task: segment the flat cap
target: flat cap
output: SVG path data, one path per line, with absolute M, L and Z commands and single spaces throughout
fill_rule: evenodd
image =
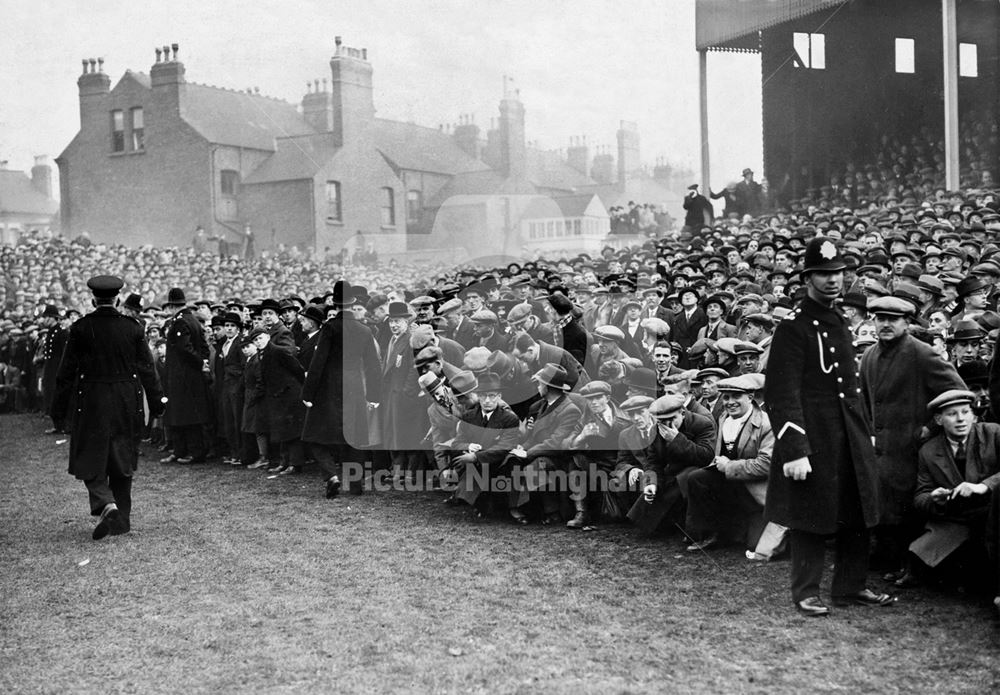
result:
M 443 352 L 439 347 L 433 346 L 428 346 L 421 349 L 414 358 L 415 367 L 421 367 L 443 359 Z
M 719 391 L 724 391 L 748 393 L 752 393 L 761 389 L 764 385 L 764 374 L 752 373 L 733 377 L 729 377 L 722 379 L 716 384 Z
M 655 401 L 652 397 L 641 395 L 637 395 L 629 398 L 622 403 L 620 408 L 625 412 L 630 412 L 647 409 Z
M 952 405 L 965 404 L 971 404 L 975 399 L 975 395 L 971 391 L 959 389 L 951 389 L 942 393 L 930 401 L 927 406 L 928 411 L 934 413 Z
M 763 353 L 764 349 L 756 344 L 748 341 L 744 341 L 737 341 L 733 348 L 733 354 L 738 356 L 744 354 L 754 354 L 758 355 Z
M 597 328 L 594 332 L 595 337 L 602 340 L 620 342 L 624 340 L 625 336 L 622 330 L 612 325 L 606 325 Z
M 610 396 L 612 392 L 612 388 L 606 381 L 595 380 L 588 383 L 579 389 L 579 394 L 586 397 Z
M 87 283 L 88 288 L 92 291 L 95 297 L 113 297 L 117 295 L 124 286 L 124 281 L 119 277 L 108 275 L 98 275 L 90 278 Z
M 436 313 L 442 316 L 456 310 L 460 310 L 464 303 L 458 298 L 453 297 L 446 301 L 437 309 Z
M 658 419 L 666 419 L 671 417 L 684 408 L 686 397 L 678 394 L 667 394 L 653 401 L 649 408 L 651 414 Z
M 422 295 L 410 300 L 409 304 L 413 307 L 417 307 L 430 306 L 436 302 L 435 298 L 428 295 Z
M 473 322 L 484 323 L 498 323 L 499 320 L 495 312 L 487 309 L 480 309 L 472 314 L 470 318 Z
M 532 305 L 528 303 L 519 303 L 514 306 L 508 311 L 506 319 L 509 325 L 518 325 L 527 320 L 528 317 L 532 315 L 533 311 Z
M 712 377 L 716 377 L 720 379 L 728 378 L 729 374 L 726 370 L 718 367 L 710 367 L 698 371 L 693 381 L 702 382 L 707 378 Z
M 908 316 L 913 314 L 915 310 L 913 303 L 902 298 L 891 296 L 885 296 L 868 299 L 867 310 L 871 313 L 877 315 L 900 316 Z

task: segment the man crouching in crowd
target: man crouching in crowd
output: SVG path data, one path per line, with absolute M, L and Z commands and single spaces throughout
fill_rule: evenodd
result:
M 914 505 L 927 522 L 927 532 L 911 544 L 910 550 L 929 566 L 963 580 L 991 576 L 996 595 L 992 603 L 1000 613 L 1000 558 L 997 551 L 997 541 L 1000 534 L 1000 425 L 992 423 L 977 423 L 972 410 L 975 394 L 964 390 L 948 390 L 928 403 L 928 409 L 942 431 L 923 445 L 919 453 L 918 474 Z M 992 560 L 992 571 L 982 572 L 988 555 Z

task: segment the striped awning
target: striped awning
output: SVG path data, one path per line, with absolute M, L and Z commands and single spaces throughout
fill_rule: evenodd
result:
M 761 30 L 829 8 L 844 4 L 850 0 L 696 0 L 696 46 L 698 50 L 706 49 L 755 51 L 759 49 L 757 33 Z

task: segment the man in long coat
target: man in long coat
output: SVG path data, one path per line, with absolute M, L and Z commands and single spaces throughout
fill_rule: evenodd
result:
M 381 420 L 383 447 L 390 452 L 394 474 L 398 476 L 423 470 L 427 463 L 427 455 L 421 443 L 429 425 L 425 403 L 418 397 L 421 391 L 409 337 L 410 322 L 413 317 L 410 307 L 402 302 L 391 302 L 387 317 L 391 334 L 384 356 L 382 374 L 382 392 L 379 409 Z
M 947 390 L 966 388 L 954 366 L 936 354 L 931 347 L 908 334 L 908 321 L 916 310 L 912 303 L 898 297 L 882 297 L 869 300 L 868 311 L 874 315 L 879 342 L 868 349 L 862 357 L 859 375 L 866 418 L 874 431 L 876 468 L 878 472 L 880 523 L 877 534 L 887 568 L 895 574 L 895 581 L 904 581 L 906 548 L 922 531 L 922 523 L 914 514 L 913 500 L 917 477 L 917 457 L 920 444 L 928 435 L 927 426 L 931 424 L 925 405 L 937 395 Z
M 368 327 L 356 319 L 350 307 L 354 302 L 354 293 L 349 283 L 342 280 L 334 285 L 333 304 L 339 312 L 324 324 L 320 331 L 301 394 L 307 408 L 301 438 L 321 468 L 326 487 L 326 498 L 333 498 L 339 493 L 344 476 L 343 465 L 348 464 L 348 485 L 351 492 L 359 495 L 362 491 L 361 464 L 365 458 L 361 450 L 369 445 L 368 412 L 371 404 L 378 403 L 381 397 L 382 375 L 375 339 Z
M 119 277 L 97 276 L 87 282 L 94 295 L 95 310 L 72 325 L 58 378 L 52 413 L 60 420 L 70 420 L 71 432 L 69 472 L 85 483 L 89 493 L 91 514 L 101 517 L 93 532 L 93 539 L 129 532 L 130 524 L 132 476 L 137 464 L 139 439 L 144 425 L 143 390 L 148 397 L 151 417 L 156 417 L 162 409 L 162 394 L 150 351 L 141 325 L 117 312 L 115 305 L 117 295 L 124 283 Z
M 208 363 L 210 352 L 202 326 L 186 303 L 183 291 L 177 287 L 169 290 L 167 306 L 175 311 L 173 319 L 165 326 L 167 383 L 164 388 L 168 399 L 166 414 L 166 424 L 170 429 L 172 442 L 174 446 L 173 453 L 160 462 L 195 463 L 205 461 L 207 452 L 203 429 L 210 421 L 212 412 L 207 377 Z
M 304 450 L 300 439 L 306 410 L 301 398 L 301 389 L 305 375 L 303 368 L 296 358 L 294 347 L 272 344 L 270 332 L 265 328 L 257 328 L 249 333 L 259 351 L 261 380 L 264 392 L 264 402 L 267 415 L 267 430 L 270 443 L 280 445 L 281 463 L 271 467 L 268 472 L 285 474 L 298 472 L 304 463 Z
M 866 589 L 870 530 L 878 521 L 877 473 L 868 424 L 865 419 L 853 353 L 852 336 L 845 317 L 833 304 L 843 289 L 844 260 L 831 239 L 817 237 L 807 245 L 802 273 L 808 296 L 776 328 L 765 387 L 765 402 L 776 437 L 765 514 L 769 520 L 790 528 L 792 599 L 798 611 L 807 616 L 828 616 L 829 609 L 818 596 L 824 566 L 825 536 L 836 534 L 836 559 L 832 590 L 835 602 L 869 605 L 891 605 L 893 597 Z

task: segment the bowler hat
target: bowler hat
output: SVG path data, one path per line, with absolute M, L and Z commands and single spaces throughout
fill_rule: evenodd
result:
M 408 304 L 402 302 L 394 301 L 389 304 L 387 315 L 388 318 L 404 318 L 409 319 L 413 317 L 413 313 Z
M 46 305 L 41 315 L 42 318 L 60 318 L 61 315 L 57 307 L 53 305 Z M 130 295 L 133 296 L 138 296 L 136 295 Z
M 262 300 L 260 304 L 259 309 L 262 313 L 263 310 L 271 310 L 279 314 L 281 310 L 281 305 L 276 299 L 272 298 L 267 298 Z
M 222 315 L 222 324 L 231 323 L 242 329 L 243 325 L 242 319 L 240 315 L 234 312 L 227 312 Z
M 130 293 L 123 304 L 123 307 L 133 310 L 137 312 L 142 312 L 143 309 L 142 304 L 142 299 L 141 295 L 134 293 Z
M 632 389 L 639 390 L 651 394 L 655 394 L 657 389 L 656 373 L 649 368 L 639 367 L 632 370 L 626 375 L 625 380 L 626 386 Z
M 356 300 L 356 295 L 353 288 L 347 280 L 340 279 L 335 283 L 332 293 L 332 304 L 339 306 L 349 306 L 354 304 Z
M 187 303 L 184 291 L 180 288 L 170 288 L 168 292 L 167 299 L 165 306 L 182 306 Z

